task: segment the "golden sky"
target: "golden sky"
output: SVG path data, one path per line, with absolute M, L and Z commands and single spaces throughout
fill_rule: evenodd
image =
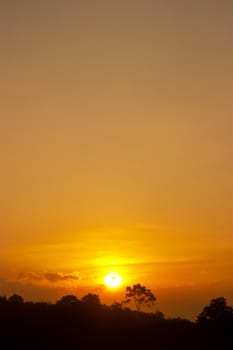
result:
M 158 297 L 158 307 L 167 313 L 191 317 L 206 302 L 222 293 L 233 303 L 232 255 L 233 251 L 233 121 L 232 117 L 233 61 L 233 29 L 232 20 L 233 2 L 229 0 L 97 0 L 10 0 L 0 2 L 1 81 L 0 130 L 1 183 L 0 220 L 0 294 L 20 292 L 30 299 L 53 299 L 68 290 L 81 295 L 83 291 L 98 291 L 108 300 L 108 291 L 103 292 L 102 281 L 105 273 L 114 270 L 122 274 L 124 285 L 140 282 L 151 288 Z M 177 300 L 184 300 L 179 305 L 177 310 Z

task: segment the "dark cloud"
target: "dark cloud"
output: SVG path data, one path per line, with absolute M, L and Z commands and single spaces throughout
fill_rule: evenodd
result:
M 62 281 L 75 281 L 79 279 L 79 278 L 76 274 L 72 274 L 54 273 L 42 273 L 29 272 L 25 273 L 22 273 L 18 274 L 18 279 L 22 281 L 40 282 L 41 281 L 46 280 L 52 283 L 54 283 Z
M 64 281 L 73 280 L 77 280 L 80 278 L 75 275 L 71 274 L 70 274 L 50 273 L 45 273 L 44 276 L 49 282 L 55 282 Z
M 43 278 L 44 277 L 40 274 L 32 272 L 27 272 L 29 273 L 19 273 L 18 278 L 21 280 L 27 279 L 28 280 L 37 281 L 41 281 Z

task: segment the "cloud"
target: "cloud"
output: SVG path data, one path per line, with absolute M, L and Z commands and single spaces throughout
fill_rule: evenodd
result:
M 49 282 L 56 282 L 63 281 L 74 280 L 78 280 L 79 278 L 79 277 L 73 274 L 68 274 L 52 273 L 45 273 L 44 276 Z
M 77 276 L 77 273 L 68 274 L 60 273 L 48 273 L 50 272 L 42 273 L 31 272 L 27 272 L 25 273 L 19 273 L 18 275 L 18 279 L 23 282 L 36 282 L 47 281 L 53 283 L 55 283 L 65 281 L 75 281 L 79 280 L 79 276 Z
M 40 274 L 32 272 L 28 272 L 26 273 L 19 273 L 18 275 L 18 279 L 23 280 L 37 281 L 41 281 L 43 278 L 44 277 Z

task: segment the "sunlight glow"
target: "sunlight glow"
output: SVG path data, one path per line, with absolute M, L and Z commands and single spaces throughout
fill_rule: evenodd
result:
M 109 272 L 106 276 L 105 275 L 104 282 L 106 286 L 111 288 L 115 288 L 119 287 L 122 283 L 122 279 L 120 275 L 116 273 L 112 272 L 110 274 Z

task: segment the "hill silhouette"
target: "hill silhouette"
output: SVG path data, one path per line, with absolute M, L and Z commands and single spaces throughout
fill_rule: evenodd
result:
M 15 294 L 8 298 L 0 296 L 0 336 L 18 337 L 20 346 L 32 342 L 34 348 L 53 349 L 57 348 L 96 349 L 157 349 L 161 350 L 196 349 L 233 349 L 233 308 L 227 305 L 227 301 L 222 297 L 211 300 L 209 305 L 204 307 L 194 322 L 180 318 L 165 318 L 162 312 L 158 311 L 149 313 L 132 310 L 120 303 L 114 303 L 110 306 L 102 304 L 97 294 L 88 294 L 80 300 L 75 295 L 68 295 L 64 296 L 54 304 L 43 302 L 24 302 L 23 297 Z

